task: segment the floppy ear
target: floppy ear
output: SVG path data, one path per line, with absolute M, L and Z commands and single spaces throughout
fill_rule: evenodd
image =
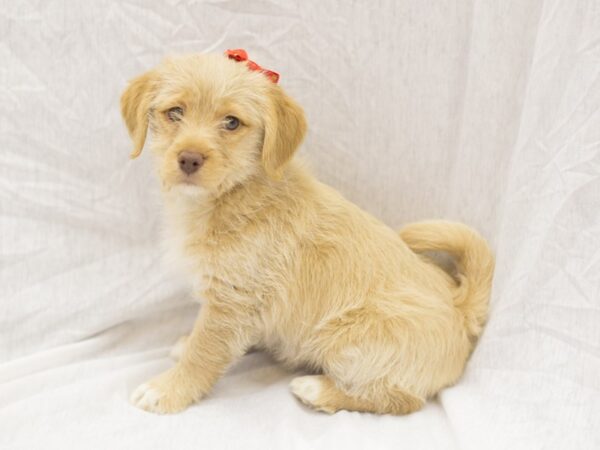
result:
M 285 164 L 290 160 L 305 136 L 307 128 L 306 121 L 302 108 L 277 85 L 273 85 L 270 91 L 270 102 L 265 121 L 265 133 L 262 152 L 262 163 L 268 175 L 274 179 L 278 179 Z
M 121 113 L 128 130 L 130 136 L 134 144 L 134 148 L 131 154 L 131 158 L 135 158 L 141 154 L 146 139 L 149 117 L 148 119 L 150 105 L 156 86 L 156 77 L 154 72 L 150 71 L 130 81 L 128 86 L 121 97 Z

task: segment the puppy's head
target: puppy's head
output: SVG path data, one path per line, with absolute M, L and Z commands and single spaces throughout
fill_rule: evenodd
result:
M 222 55 L 190 55 L 166 60 L 156 68 L 132 80 L 121 97 L 121 112 L 134 144 L 133 159 L 141 154 L 149 127 L 152 134 L 152 148 L 157 160 L 159 173 L 164 189 L 218 196 L 253 176 L 266 176 L 277 179 L 301 142 L 306 132 L 306 123 L 302 109 L 263 73 L 249 70 L 245 63 L 233 61 Z

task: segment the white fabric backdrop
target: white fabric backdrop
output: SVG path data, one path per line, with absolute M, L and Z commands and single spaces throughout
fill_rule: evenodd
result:
M 600 448 L 600 2 L 596 0 L 314 1 L 239 0 L 187 1 L 0 1 L 0 232 L 0 448 L 361 448 Z M 160 418 L 134 409 L 126 400 L 133 386 L 168 366 L 167 347 L 188 329 L 196 312 L 185 283 L 161 264 L 158 236 L 161 210 L 148 156 L 129 162 L 130 145 L 118 113 L 118 98 L 127 81 L 171 53 L 217 51 L 244 46 L 253 60 L 282 74 L 281 84 L 306 108 L 311 130 L 301 151 L 319 177 L 392 226 L 419 219 L 439 217 L 462 220 L 478 228 L 493 243 L 498 258 L 490 322 L 461 382 L 414 416 L 395 418 L 343 412 L 331 417 L 309 412 L 286 392 L 291 376 L 261 354 L 247 355 L 218 385 L 210 398 L 180 415 Z

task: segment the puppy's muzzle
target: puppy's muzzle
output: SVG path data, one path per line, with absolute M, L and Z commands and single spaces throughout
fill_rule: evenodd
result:
M 205 159 L 201 154 L 193 152 L 187 151 L 182 151 L 178 156 L 178 163 L 181 171 L 185 173 L 186 175 L 190 175 L 198 171 L 203 164 Z

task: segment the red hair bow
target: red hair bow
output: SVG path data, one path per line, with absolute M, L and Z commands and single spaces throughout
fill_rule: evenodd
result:
M 257 71 L 261 72 L 269 78 L 273 83 L 277 83 L 279 79 L 279 74 L 270 70 L 265 69 L 261 67 L 253 61 L 248 59 L 247 52 L 243 49 L 230 49 L 225 51 L 225 55 L 230 59 L 240 62 L 246 62 L 247 67 L 252 71 Z

